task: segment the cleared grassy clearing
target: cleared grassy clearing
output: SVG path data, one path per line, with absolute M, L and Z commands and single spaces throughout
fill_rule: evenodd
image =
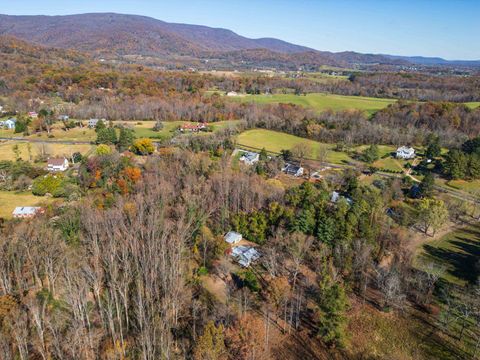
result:
M 470 181 L 462 180 L 448 180 L 437 178 L 436 180 L 436 184 L 445 188 L 448 189 L 463 191 L 480 198 L 480 180 L 474 180 Z
M 470 108 L 473 109 L 480 107 L 480 102 L 469 102 L 465 104 Z
M 270 152 L 278 153 L 282 150 L 290 150 L 299 144 L 305 144 L 311 148 L 311 153 L 307 156 L 312 159 L 319 159 L 319 153 L 325 149 L 329 149 L 327 156 L 326 161 L 331 163 L 340 164 L 344 164 L 353 160 L 346 153 L 333 151 L 333 145 L 329 144 L 325 144 L 311 140 L 284 133 L 262 129 L 255 129 L 242 132 L 237 139 L 237 144 L 260 149 L 264 148 Z
M 78 152 L 85 154 L 94 148 L 94 146 L 88 144 L 76 145 L 49 143 L 31 143 L 8 140 L 9 141 L 0 142 L 0 160 L 15 160 L 15 154 L 13 150 L 13 145 L 18 145 L 20 152 L 20 157 L 24 160 L 30 160 L 28 149 L 28 144 L 30 144 L 31 152 L 31 161 L 35 160 L 40 154 L 45 153 L 54 156 L 63 156 L 70 157 L 73 153 Z
M 255 102 L 260 104 L 281 103 L 290 103 L 311 108 L 318 111 L 322 111 L 330 109 L 334 111 L 353 109 L 363 110 L 369 113 L 372 113 L 388 106 L 396 102 L 396 100 L 390 99 L 373 98 L 353 96 L 346 96 L 318 93 L 312 93 L 305 96 L 301 95 L 287 94 L 263 95 L 250 95 L 232 98 L 237 101 L 248 102 Z
M 8 219 L 12 218 L 12 213 L 16 206 L 36 206 L 44 204 L 52 201 L 52 199 L 47 197 L 39 197 L 35 196 L 31 193 L 21 193 L 5 191 L 0 191 L 0 218 Z
M 428 262 L 433 262 L 439 266 L 445 268 L 445 272 L 442 277 L 447 281 L 461 285 L 472 284 L 477 280 L 479 269 L 476 268 L 476 263 L 480 257 L 480 224 L 474 224 L 459 230 L 454 231 L 437 240 L 427 242 L 420 250 L 415 263 L 421 268 Z

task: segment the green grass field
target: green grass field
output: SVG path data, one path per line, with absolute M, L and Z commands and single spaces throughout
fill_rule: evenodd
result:
M 73 145 L 50 143 L 43 144 L 39 143 L 30 143 L 31 155 L 33 161 L 39 154 L 45 153 L 54 156 L 61 156 L 70 157 L 73 153 L 78 152 L 85 155 L 95 147 L 87 144 L 81 145 Z M 28 149 L 28 143 L 24 142 L 8 140 L 9 141 L 0 142 L 0 160 L 15 160 L 15 154 L 13 150 L 13 145 L 18 144 L 20 152 L 20 157 L 24 160 L 30 160 Z
M 21 134 L 14 134 L 14 130 L 0 129 L 0 137 L 4 137 L 9 138 L 16 137 L 47 140 L 51 142 L 58 141 L 81 141 L 94 142 L 97 136 L 95 130 L 86 127 L 82 128 L 75 128 L 65 131 L 61 123 L 57 123 L 52 126 L 51 137 L 48 137 L 47 133 L 43 132 L 39 134 L 35 134 L 25 137 Z M 114 124 L 125 124 L 133 127 L 133 129 L 137 138 L 148 138 L 165 140 L 170 138 L 174 135 L 174 131 L 180 126 L 186 123 L 195 124 L 191 122 L 175 121 L 163 122 L 163 128 L 159 131 L 154 131 L 153 129 L 155 121 L 128 122 L 124 121 L 114 121 Z M 224 128 L 231 125 L 234 126 L 239 123 L 238 119 L 233 121 L 225 121 L 213 123 L 212 124 L 214 131 Z
M 324 149 L 328 149 L 327 157 L 326 161 L 331 163 L 340 164 L 344 164 L 353 160 L 346 154 L 347 153 L 332 151 L 333 145 L 329 144 L 325 144 L 311 140 L 284 133 L 262 129 L 253 129 L 241 133 L 237 138 L 237 144 L 259 149 L 265 148 L 268 152 L 278 153 L 282 150 L 291 150 L 296 144 L 306 144 L 311 148 L 311 152 L 307 157 L 314 159 L 318 159 L 320 152 Z
M 35 196 L 31 193 L 21 193 L 5 191 L 0 191 L 0 218 L 8 219 L 12 218 L 12 213 L 16 206 L 37 206 L 45 203 L 52 202 L 51 198 L 45 197 L 39 197 Z
M 476 263 L 480 257 L 480 224 L 475 224 L 452 232 L 437 240 L 431 241 L 423 245 L 416 260 L 417 265 L 421 268 L 428 262 L 433 262 L 439 266 L 445 268 L 444 279 L 450 282 L 461 285 L 472 284 L 477 280 L 480 270 L 476 267 Z
M 436 184 L 447 189 L 450 189 L 462 191 L 468 193 L 477 197 L 480 197 L 480 180 L 473 180 L 469 181 L 463 180 L 448 180 L 441 178 L 436 178 Z
M 388 105 L 396 102 L 396 100 L 390 99 L 373 98 L 353 96 L 345 96 L 329 94 L 315 93 L 299 96 L 292 94 L 258 95 L 251 95 L 235 97 L 234 100 L 245 102 L 254 102 L 262 104 L 277 103 L 290 103 L 306 107 L 312 108 L 318 111 L 322 111 L 330 109 L 336 111 L 352 109 L 357 109 L 372 113 L 388 106 Z
M 466 103 L 466 104 L 469 108 L 474 109 L 480 107 L 480 102 L 468 102 L 470 103 Z

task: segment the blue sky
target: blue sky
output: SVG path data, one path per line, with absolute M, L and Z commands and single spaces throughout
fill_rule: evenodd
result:
M 15 15 L 59 15 L 90 12 L 112 12 L 147 15 L 161 20 L 228 28 L 246 37 L 274 37 L 320 50 L 337 51 L 351 50 L 366 53 L 384 53 L 402 55 L 440 56 L 449 59 L 480 59 L 480 0 L 275 0 L 134 0 L 0 0 L 0 13 Z

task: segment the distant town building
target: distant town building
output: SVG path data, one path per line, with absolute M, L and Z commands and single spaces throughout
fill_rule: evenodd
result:
M 69 120 L 69 116 L 67 115 L 59 115 L 57 118 L 58 120 L 63 121 L 67 121 Z
M 100 120 L 95 118 L 91 119 L 89 119 L 88 123 L 88 127 L 92 128 L 96 127 L 96 126 Z
M 207 128 L 208 124 L 209 123 L 200 123 L 194 124 L 186 123 L 181 126 L 180 129 L 181 132 L 198 132 Z
M 69 161 L 65 158 L 50 158 L 49 160 L 48 158 L 47 169 L 48 171 L 57 172 L 62 172 L 67 170 L 69 166 Z
M 399 147 L 396 152 L 396 157 L 402 159 L 411 159 L 415 158 L 415 151 L 412 147 L 402 146 L 403 147 Z
M 38 114 L 35 112 L 28 112 L 28 116 L 33 119 L 34 119 L 38 118 Z
M 15 218 L 31 218 L 38 214 L 45 212 L 43 211 L 45 210 L 40 207 L 16 207 L 11 215 Z

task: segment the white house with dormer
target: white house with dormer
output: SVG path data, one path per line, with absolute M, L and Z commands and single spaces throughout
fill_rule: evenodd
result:
M 257 162 L 259 161 L 260 157 L 259 153 L 251 152 L 246 152 L 238 159 L 248 165 L 252 165 Z
M 399 147 L 396 152 L 396 157 L 400 159 L 411 159 L 415 158 L 415 151 L 412 147 L 402 146 L 403 147 Z
M 65 158 L 50 158 L 49 160 L 48 158 L 47 169 L 48 171 L 57 172 L 62 172 L 67 170 L 69 166 L 69 161 Z

